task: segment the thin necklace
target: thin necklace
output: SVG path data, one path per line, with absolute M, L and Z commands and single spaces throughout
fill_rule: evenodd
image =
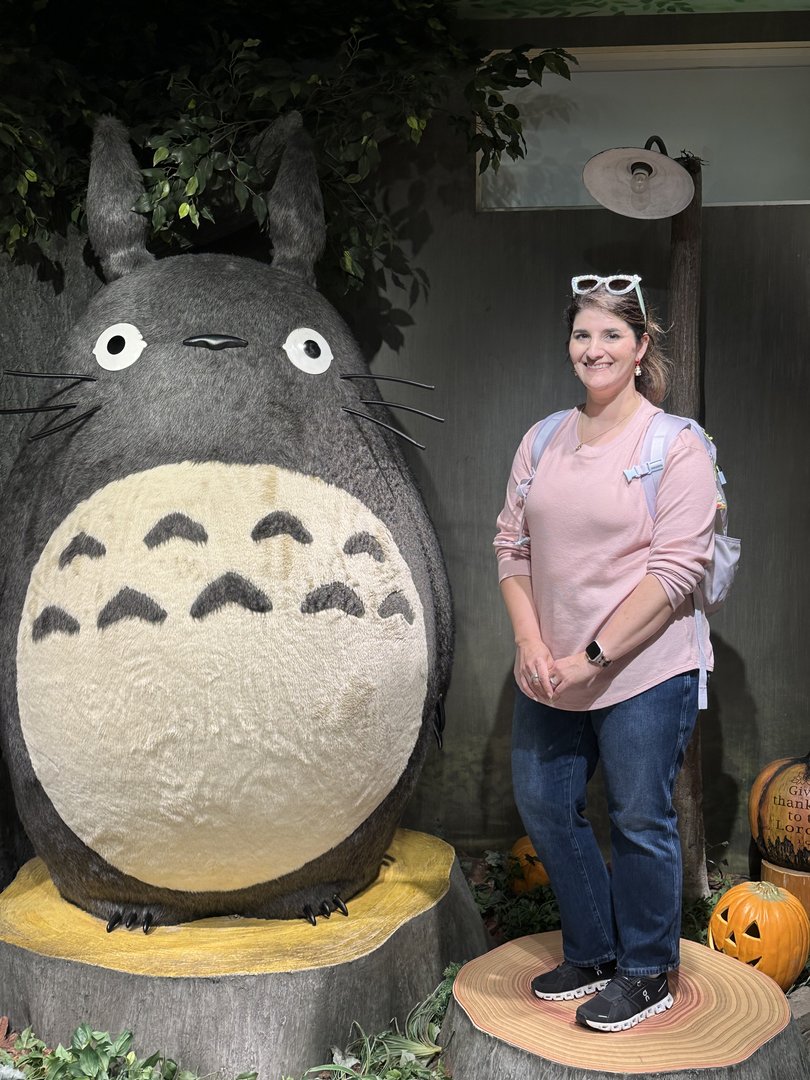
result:
M 577 421 L 576 432 L 579 441 L 574 450 L 575 453 L 579 451 L 583 445 L 588 445 L 600 438 L 623 423 L 635 412 L 638 407 L 638 403 L 634 403 L 633 408 L 612 426 L 586 440 L 579 437 L 580 427 L 584 410 L 581 410 Z

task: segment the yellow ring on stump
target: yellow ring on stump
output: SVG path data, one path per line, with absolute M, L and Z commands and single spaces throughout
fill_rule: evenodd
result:
M 40 954 L 130 973 L 163 977 L 191 977 L 295 971 L 340 965 L 373 952 L 405 922 L 433 908 L 447 892 L 455 853 L 451 846 L 433 836 L 399 828 L 388 850 L 394 861 L 381 867 L 378 879 L 349 902 L 350 917 L 336 913 L 328 920 L 319 915 L 317 928 L 304 919 L 264 920 L 226 917 L 205 919 L 174 926 L 157 926 L 146 936 L 139 930 L 106 932 L 105 922 L 64 901 L 54 886 L 43 862 L 36 858 L 27 863 L 0 897 L 0 941 Z

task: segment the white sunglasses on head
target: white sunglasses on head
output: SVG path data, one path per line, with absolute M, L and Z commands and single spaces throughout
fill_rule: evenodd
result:
M 641 276 L 636 274 L 615 274 L 605 277 L 594 275 L 582 275 L 571 278 L 572 295 L 587 295 L 602 286 L 612 295 L 625 295 L 635 289 L 641 311 L 646 325 L 647 318 L 645 306 L 640 288 Z

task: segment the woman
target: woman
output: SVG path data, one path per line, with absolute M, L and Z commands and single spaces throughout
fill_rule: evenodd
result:
M 533 979 L 537 997 L 559 1001 L 597 993 L 576 1010 L 579 1023 L 602 1030 L 622 1030 L 673 1005 L 666 974 L 679 963 L 681 860 L 672 791 L 697 716 L 699 652 L 692 594 L 713 554 L 716 489 L 712 462 L 698 436 L 688 428 L 679 434 L 668 451 L 651 518 L 641 481 L 629 482 L 622 471 L 640 462 L 644 434 L 666 392 L 667 363 L 655 340 L 661 329 L 647 315 L 638 275 L 573 278 L 573 301 L 568 309 L 569 355 L 574 373 L 585 388 L 585 402 L 565 416 L 542 454 L 524 502 L 516 488 L 532 474 L 531 454 L 537 425 L 527 433 L 517 451 L 496 538 L 501 589 L 515 635 L 517 696 L 513 730 L 513 780 L 519 813 L 549 875 L 560 906 L 565 962 Z M 584 812 L 587 783 L 601 759 L 611 826 L 611 873 L 606 867 Z M 711 669 L 711 647 L 702 642 Z

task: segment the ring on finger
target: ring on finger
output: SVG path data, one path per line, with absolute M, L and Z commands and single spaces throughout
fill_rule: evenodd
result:
M 556 676 L 551 676 L 549 681 L 552 687 L 556 687 L 559 683 L 560 679 Z
M 539 681 L 539 677 L 536 673 L 532 673 L 530 677 L 530 682 L 535 682 Z

